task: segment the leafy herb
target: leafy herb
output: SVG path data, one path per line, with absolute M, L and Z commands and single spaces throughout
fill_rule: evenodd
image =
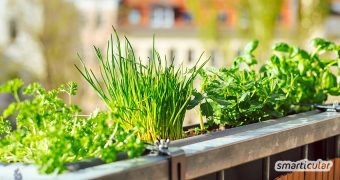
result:
M 289 46 L 288 44 L 282 43 L 277 44 L 272 48 L 276 51 L 280 52 L 279 55 L 272 55 L 271 60 L 264 65 L 261 72 L 265 75 L 263 76 L 281 80 L 280 81 L 279 86 L 284 89 L 289 101 L 289 103 L 296 106 L 295 111 L 299 111 L 299 108 L 307 108 L 316 103 L 323 103 L 327 98 L 327 94 L 336 95 L 340 95 L 340 84 L 337 80 L 337 76 L 332 71 L 331 67 L 336 66 L 339 60 L 339 56 L 333 59 L 322 59 L 321 56 L 324 52 L 335 52 L 336 56 L 340 49 L 340 47 L 334 43 L 323 39 L 317 38 L 312 41 L 315 50 L 311 53 L 297 47 Z
M 131 157 L 139 156 L 144 150 L 142 142 L 136 138 L 136 129 L 129 131 L 123 130 L 119 124 L 112 121 L 115 117 L 112 113 L 95 112 L 88 116 L 84 115 L 80 115 L 81 110 L 74 104 L 67 105 L 57 96 L 61 93 L 67 93 L 70 97 L 76 94 L 77 87 L 76 83 L 71 82 L 66 85 L 62 85 L 56 90 L 47 91 L 36 83 L 31 84 L 23 89 L 23 93 L 33 97 L 30 99 L 13 103 L 4 111 L 0 117 L 0 133 L 4 135 L 0 140 L 0 162 L 5 162 L 9 163 L 14 162 L 32 163 L 36 164 L 42 173 L 51 173 L 55 172 L 60 173 L 66 170 L 64 164 L 92 158 L 101 158 L 103 161 L 110 162 L 114 161 L 118 152 L 126 152 Z M 13 95 L 17 94 L 22 85 L 21 81 L 17 79 L 4 84 L 0 86 L 1 92 L 11 92 Z M 11 115 L 16 116 L 16 129 L 12 129 L 7 118 Z
M 238 126 L 273 118 L 281 117 L 290 113 L 294 113 L 309 110 L 317 103 L 323 103 L 327 98 L 327 94 L 336 95 L 340 95 L 340 87 L 339 76 L 333 74 L 331 67 L 338 66 L 338 72 L 340 72 L 340 46 L 328 41 L 321 39 L 316 39 L 312 42 L 315 48 L 314 52 L 310 53 L 305 50 L 282 43 L 274 45 L 273 50 L 277 52 L 261 68 L 259 72 L 254 70 L 252 67 L 257 62 L 255 57 L 252 53 L 256 48 L 259 42 L 255 41 L 248 44 L 245 49 L 243 55 L 235 59 L 232 67 L 206 72 L 201 71 L 200 73 L 203 78 L 202 88 L 203 94 L 195 95 L 198 100 L 202 101 L 201 108 L 202 115 L 206 116 L 209 124 L 226 124 L 234 126 Z M 334 52 L 339 56 L 334 59 L 322 59 L 321 54 L 325 52 Z
M 148 141 L 153 141 L 160 138 L 178 139 L 182 137 L 183 132 L 182 128 L 185 114 L 187 108 L 193 92 L 193 80 L 206 62 L 199 66 L 196 64 L 192 69 L 185 69 L 181 66 L 176 71 L 172 62 L 169 64 L 165 58 L 164 62 L 153 45 L 151 59 L 144 65 L 136 58 L 129 40 L 125 38 L 125 51 L 122 50 L 120 41 L 116 32 L 116 54 L 114 51 L 113 37 L 108 43 L 106 57 L 103 57 L 99 49 L 95 47 L 97 58 L 100 64 L 100 76 L 98 77 L 89 69 L 85 65 L 82 60 L 83 70 L 78 69 L 87 81 L 111 110 L 119 114 L 119 119 L 124 129 L 130 129 L 138 126 L 141 130 L 138 134 L 141 139 Z

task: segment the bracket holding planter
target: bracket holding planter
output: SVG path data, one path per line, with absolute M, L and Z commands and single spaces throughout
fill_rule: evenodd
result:
M 194 179 L 209 174 L 219 172 L 217 178 L 224 178 L 223 171 L 231 168 L 257 160 L 263 159 L 263 171 L 262 179 L 270 179 L 269 169 L 271 159 L 270 157 L 276 154 L 288 151 L 295 148 L 304 147 L 309 144 L 322 140 L 335 137 L 334 143 L 332 147 L 337 157 L 340 157 L 340 113 L 334 112 L 326 112 L 312 111 L 310 112 L 297 114 L 278 119 L 266 121 L 245 126 L 226 130 L 218 132 L 175 141 L 171 144 L 177 148 L 169 148 L 169 156 L 143 156 L 139 158 L 126 160 L 92 167 L 78 171 L 57 175 L 52 175 L 48 176 L 30 172 L 34 170 L 32 166 L 27 166 L 11 165 L 0 167 L 0 179 L 13 179 L 14 170 L 19 169 L 22 173 L 23 178 L 32 179 L 72 179 L 179 179 Z M 306 152 L 308 156 L 308 149 L 301 148 Z
M 184 180 L 185 178 L 185 169 L 186 167 L 185 160 L 186 162 L 185 153 L 182 149 L 176 148 L 171 148 L 169 149 L 168 149 L 166 154 L 169 158 L 170 168 L 169 170 L 170 174 L 170 179 L 173 180 Z

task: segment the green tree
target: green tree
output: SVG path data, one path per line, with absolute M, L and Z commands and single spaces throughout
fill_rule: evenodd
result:
M 198 26 L 200 35 L 204 40 L 211 40 L 216 41 L 220 40 L 221 35 L 221 31 L 219 31 L 218 14 L 218 5 L 216 1 L 206 0 L 199 0 L 201 1 L 193 0 L 188 0 L 187 3 L 189 10 L 191 11 L 196 24 Z
M 237 5 L 239 17 L 239 22 L 243 20 L 248 24 L 246 32 L 247 33 L 242 35 L 249 35 L 247 37 L 259 39 L 262 44 L 266 44 L 270 42 L 274 36 L 275 31 L 277 23 L 277 20 L 281 11 L 283 0 L 275 0 L 277 1 L 269 0 L 259 0 L 255 1 L 247 0 L 240 0 L 240 3 Z M 247 18 L 245 20 L 241 18 Z
M 312 33 L 320 27 L 329 13 L 330 11 L 330 0 L 298 0 L 298 12 L 297 27 L 299 35 L 298 41 L 299 40 L 301 42 L 308 38 Z
M 73 65 L 78 63 L 78 59 L 76 55 L 77 50 L 80 46 L 80 39 L 79 35 L 80 29 L 80 24 L 79 15 L 76 9 L 72 3 L 62 0 L 58 0 L 48 1 L 44 0 L 40 2 L 43 4 L 44 12 L 44 27 L 42 32 L 39 38 L 42 44 L 46 63 L 46 76 L 45 83 L 48 88 L 55 88 L 57 84 L 65 83 L 67 81 L 71 79 L 76 81 L 81 76 L 77 73 L 73 67 Z
M 282 5 L 283 0 L 271 1 L 273 0 L 260 0 L 256 1 L 246 0 L 230 1 L 226 0 L 222 1 L 210 0 L 203 0 L 199 1 L 195 0 L 188 0 L 187 4 L 189 8 L 193 14 L 195 22 L 199 29 L 201 37 L 209 42 L 210 46 L 213 45 L 212 48 L 216 48 L 223 49 L 219 47 L 222 41 L 227 41 L 229 37 L 223 29 L 218 21 L 219 11 L 219 5 L 223 4 L 228 6 L 237 10 L 238 21 L 236 29 L 230 29 L 236 31 L 240 40 L 246 40 L 255 38 L 261 41 L 261 47 L 266 48 L 274 36 L 277 21 Z

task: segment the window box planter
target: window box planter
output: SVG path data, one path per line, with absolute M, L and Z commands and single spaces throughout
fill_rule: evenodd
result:
M 173 157 L 156 155 L 148 155 L 133 159 L 119 161 L 112 163 L 99 165 L 59 175 L 38 175 L 36 168 L 32 165 L 14 164 L 4 165 L 0 166 L 0 179 L 95 179 L 99 178 L 104 179 L 181 179 L 177 177 L 183 177 L 186 179 L 192 179 L 202 177 L 210 174 L 210 177 L 221 178 L 231 172 L 231 176 L 237 174 L 235 168 L 245 165 L 253 166 L 259 162 L 262 167 L 257 177 L 254 173 L 253 179 L 274 179 L 277 175 L 272 172 L 272 164 L 271 159 L 277 159 L 278 154 L 287 152 L 295 149 L 300 148 L 297 152 L 303 152 L 298 158 L 303 159 L 304 157 L 315 158 L 315 150 L 311 144 L 315 143 L 322 140 L 325 141 L 324 146 L 327 150 L 321 152 L 321 155 L 327 158 L 335 158 L 340 156 L 340 113 L 332 112 L 328 112 L 310 111 L 278 119 L 270 120 L 245 126 L 229 129 L 209 134 L 173 141 L 168 151 L 173 154 Z M 336 164 L 334 171 L 335 175 L 340 173 L 340 165 Z M 281 156 L 281 158 L 290 158 L 287 156 Z M 243 172 L 243 175 L 248 173 Z M 180 152 L 182 156 L 178 154 Z

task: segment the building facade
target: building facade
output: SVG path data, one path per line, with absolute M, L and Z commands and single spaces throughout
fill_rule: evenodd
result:
M 204 52 L 204 59 L 210 58 L 209 65 L 217 67 L 223 66 L 231 62 L 231 59 L 239 53 L 245 44 L 247 40 L 240 39 L 235 33 L 237 24 L 236 22 L 239 15 L 235 7 L 236 1 L 227 1 L 217 0 L 209 1 L 208 8 L 216 8 L 217 18 L 219 25 L 222 29 L 223 36 L 227 36 L 228 41 L 211 42 L 202 40 L 199 30 L 197 22 L 193 20 L 193 13 L 188 6 L 189 1 L 183 0 L 170 0 L 166 1 L 158 0 L 147 0 L 142 3 L 137 0 L 121 0 L 119 6 L 119 10 L 117 26 L 122 33 L 128 36 L 133 45 L 138 56 L 145 58 L 150 57 L 152 45 L 152 35 L 156 34 L 156 46 L 161 55 L 165 56 L 169 59 L 175 58 L 175 64 L 183 63 L 186 67 L 192 65 L 200 56 Z M 279 17 L 279 26 L 288 29 L 294 25 L 294 19 L 296 15 L 293 11 L 294 0 L 285 0 Z M 210 12 L 202 7 L 201 11 L 208 16 Z

